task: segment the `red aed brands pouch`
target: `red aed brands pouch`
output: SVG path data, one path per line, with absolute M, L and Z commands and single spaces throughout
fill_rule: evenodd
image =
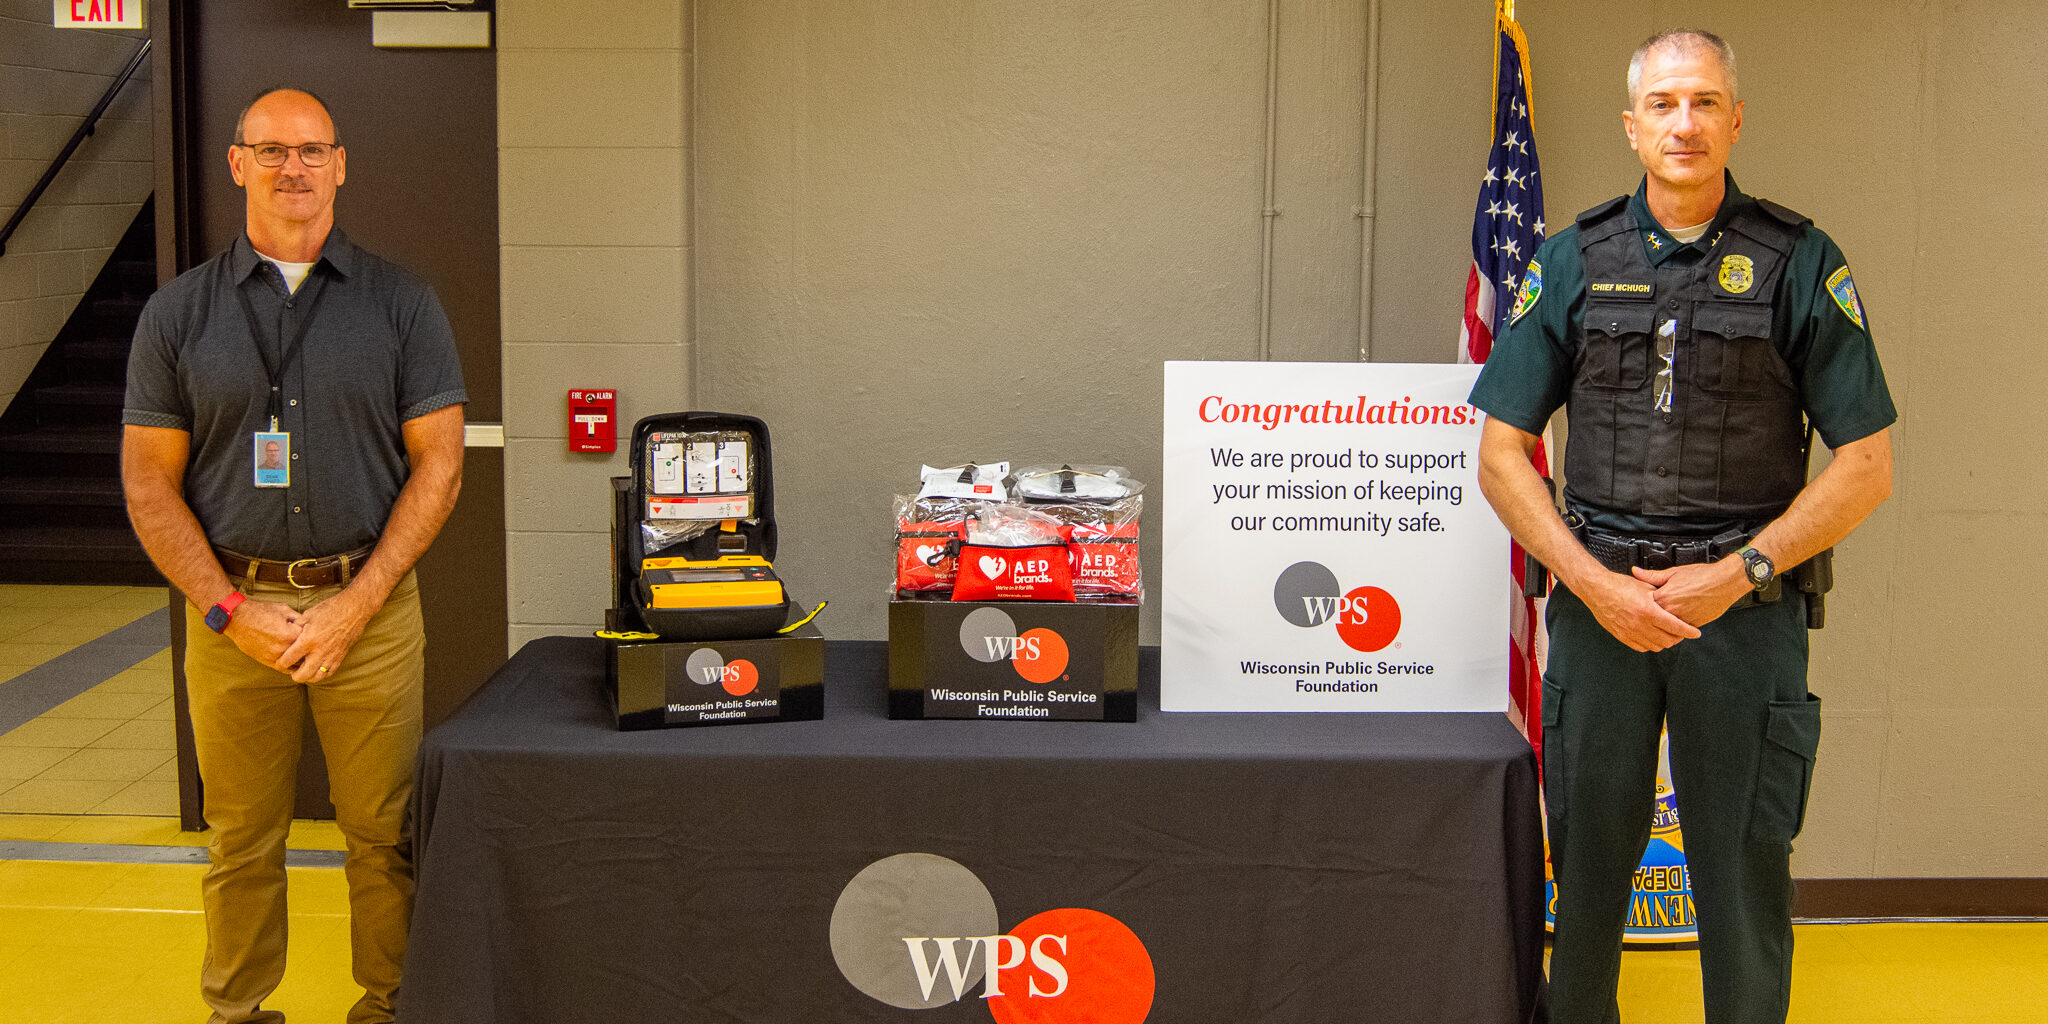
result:
M 1101 598 L 1134 598 L 1142 595 L 1141 566 L 1139 555 L 1139 528 L 1136 522 L 1101 525 L 1078 524 L 1065 527 L 1062 532 L 1068 542 L 1074 590 L 1078 599 Z
M 1074 601 L 1075 595 L 1068 544 L 1054 543 L 1015 547 L 968 543 L 960 549 L 957 578 L 952 591 L 952 601 L 1023 600 L 1054 601 Z
M 966 523 L 941 523 L 898 520 L 896 589 L 908 592 L 944 592 L 953 589 L 957 573 L 957 550 L 965 535 Z

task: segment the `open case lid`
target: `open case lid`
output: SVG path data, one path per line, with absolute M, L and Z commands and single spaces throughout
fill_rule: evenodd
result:
M 629 565 L 637 567 L 645 557 L 670 557 L 710 560 L 725 554 L 751 554 L 774 560 L 777 543 L 769 433 L 763 420 L 750 416 L 712 412 L 675 412 L 642 417 L 633 428 L 630 456 L 631 480 L 630 521 L 624 531 Z M 642 526 L 651 521 L 670 524 L 710 522 L 710 530 L 666 544 L 650 539 Z M 745 544 L 742 552 L 720 547 L 720 535 L 735 536 Z M 737 519 L 737 529 L 729 535 L 718 526 L 725 518 Z M 744 452 L 734 452 L 727 445 L 744 445 Z M 745 459 L 736 466 L 733 457 Z

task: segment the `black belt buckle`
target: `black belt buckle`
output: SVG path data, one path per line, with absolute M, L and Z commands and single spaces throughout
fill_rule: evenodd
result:
M 1678 548 L 1668 543 L 1638 538 L 1632 542 L 1632 564 L 1650 570 L 1660 570 L 1671 569 L 1682 563 L 1678 557 Z

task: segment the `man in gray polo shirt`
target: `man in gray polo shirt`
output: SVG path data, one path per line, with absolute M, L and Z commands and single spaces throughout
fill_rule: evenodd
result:
M 262 94 L 244 111 L 227 163 L 246 196 L 246 233 L 226 252 L 178 277 L 152 297 L 139 324 L 129 365 L 122 464 L 130 517 L 153 561 L 190 602 L 185 670 L 207 818 L 213 829 L 203 895 L 208 944 L 201 985 L 215 1024 L 283 1021 L 260 1005 L 282 979 L 286 948 L 285 853 L 305 711 L 310 708 L 326 759 L 338 824 L 346 839 L 354 976 L 366 992 L 348 1015 L 352 1024 L 391 1020 L 413 890 L 409 842 L 402 829 L 420 733 L 424 638 L 413 566 L 445 522 L 460 489 L 464 392 L 450 325 L 430 285 L 356 246 L 334 227 L 333 205 L 347 162 L 327 108 L 309 93 L 281 88 Z

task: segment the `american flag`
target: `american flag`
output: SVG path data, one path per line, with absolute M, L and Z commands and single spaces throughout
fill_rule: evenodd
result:
M 1519 24 L 1497 6 L 1495 91 L 1492 143 L 1477 200 L 1472 235 L 1473 264 L 1468 276 L 1460 362 L 1485 362 L 1494 340 L 1504 329 L 1531 257 L 1546 233 L 1536 151 L 1532 134 L 1528 90 L 1527 45 Z
M 1536 248 L 1546 234 L 1529 99 L 1528 43 L 1513 16 L 1511 0 L 1497 0 L 1495 81 L 1492 141 L 1478 195 L 1472 232 L 1472 267 L 1468 274 L 1459 362 L 1484 363 L 1508 321 Z M 1535 601 L 1521 595 L 1526 560 L 1519 544 L 1511 547 L 1510 695 L 1534 747 L 1541 753 L 1540 681 L 1542 664 L 1543 630 Z M 1546 446 L 1539 444 L 1533 455 L 1538 473 L 1548 476 Z

